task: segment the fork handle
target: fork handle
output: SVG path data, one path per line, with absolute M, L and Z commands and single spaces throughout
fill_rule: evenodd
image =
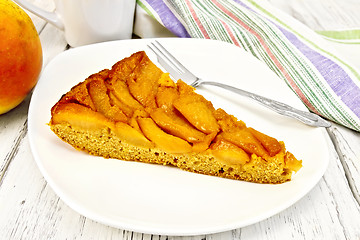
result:
M 223 88 L 254 100 L 268 108 L 273 110 L 278 113 L 298 120 L 308 125 L 318 127 L 329 127 L 332 125 L 327 121 L 317 115 L 312 113 L 299 110 L 281 102 L 276 101 L 244 90 L 231 86 L 217 82 L 205 81 L 199 79 L 192 85 L 195 87 L 202 85 L 211 85 Z

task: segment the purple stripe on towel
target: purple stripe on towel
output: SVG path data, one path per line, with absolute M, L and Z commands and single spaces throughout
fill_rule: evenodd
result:
M 190 36 L 183 25 L 182 24 L 175 16 L 162 0 L 146 0 L 150 6 L 154 9 L 159 16 L 165 27 L 177 36 L 179 37 L 186 38 L 190 38 Z

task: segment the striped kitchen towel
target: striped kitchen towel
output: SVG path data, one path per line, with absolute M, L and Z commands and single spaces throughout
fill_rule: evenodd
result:
M 355 68 L 333 54 L 323 38 L 313 31 L 289 16 L 281 12 L 260 0 L 137 0 L 138 6 L 148 14 L 178 37 L 185 37 L 213 39 L 229 42 L 238 46 L 251 53 L 256 57 L 267 64 L 279 77 L 285 81 L 288 85 L 311 111 L 349 128 L 360 131 L 360 72 Z M 323 34 L 333 38 L 337 34 L 328 32 Z

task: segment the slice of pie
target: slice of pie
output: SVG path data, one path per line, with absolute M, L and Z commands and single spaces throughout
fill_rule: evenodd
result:
M 75 86 L 58 101 L 51 109 L 51 119 L 49 125 L 52 131 L 63 140 L 77 149 L 99 156 L 124 160 L 175 166 L 186 171 L 258 183 L 281 183 L 291 180 L 292 173 L 298 171 L 302 166 L 302 161 L 297 160 L 290 152 L 286 151 L 284 143 L 247 126 L 241 121 L 221 109 L 215 109 L 210 101 L 195 92 L 193 88 L 180 80 L 176 83 L 170 79 L 169 74 L 162 72 L 142 50 L 116 63 L 110 70 L 106 69 L 92 75 L 82 82 Z

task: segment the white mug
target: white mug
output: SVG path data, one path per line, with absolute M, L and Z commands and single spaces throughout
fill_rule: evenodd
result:
M 21 6 L 64 31 L 66 41 L 73 47 L 99 42 L 123 39 L 130 39 L 132 35 L 136 0 L 54 0 L 56 8 L 54 12 L 48 12 L 30 3 L 26 0 L 13 0 Z

